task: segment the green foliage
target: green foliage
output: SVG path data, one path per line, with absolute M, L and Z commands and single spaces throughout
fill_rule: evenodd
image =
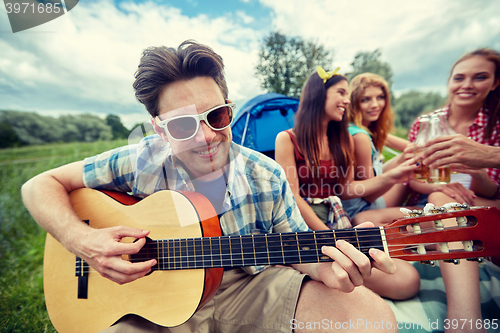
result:
M 422 114 L 426 113 L 444 106 L 446 102 L 446 98 L 441 96 L 441 94 L 434 92 L 428 92 L 426 93 L 412 90 L 399 96 L 395 101 L 394 106 L 396 117 L 396 121 L 397 125 L 405 128 L 409 128 L 417 117 Z
M 407 139 L 408 135 L 409 129 L 408 127 L 394 126 L 392 132 L 393 135 L 406 139 Z
M 113 139 L 112 128 L 106 124 L 106 121 L 94 115 L 85 114 L 73 116 L 69 115 L 56 118 L 40 115 L 36 113 L 13 111 L 0 111 L 0 122 L 10 125 L 11 129 L 16 133 L 18 140 L 24 144 L 40 144 L 58 142 L 66 142 L 83 141 L 88 142 L 100 140 L 108 140 Z M 11 137 L 13 146 L 16 141 L 15 137 Z M 8 147 L 6 145 L 0 147 Z
M 387 62 L 383 62 L 380 58 L 381 58 L 381 51 L 378 49 L 372 52 L 358 52 L 355 57 L 351 65 L 353 68 L 353 72 L 346 74 L 349 81 L 357 75 L 368 72 L 371 73 L 376 74 L 384 78 L 387 82 L 391 89 L 393 81 L 392 78 L 393 74 L 390 66 Z
M 112 133 L 113 135 L 113 139 L 123 139 L 128 137 L 130 133 L 130 132 L 122 123 L 119 117 L 118 116 L 109 114 L 106 118 L 106 124 L 111 127 Z
M 81 114 L 83 115 L 71 116 L 62 116 L 58 119 L 61 123 L 63 128 L 65 129 L 63 138 L 67 138 L 72 140 L 58 140 L 53 142 L 61 141 L 65 142 L 80 141 L 89 142 L 101 140 L 111 140 L 113 136 L 111 129 L 105 122 L 104 120 L 96 116 L 87 114 Z
M 321 45 L 316 42 L 311 40 L 307 41 L 299 37 L 289 37 L 276 31 L 271 33 L 264 39 L 259 52 L 259 61 L 255 72 L 261 83 L 261 87 L 269 92 L 273 92 L 294 97 L 299 97 L 303 84 L 315 67 L 319 65 L 329 71 L 333 58 L 333 52 L 326 49 Z
M 9 123 L 5 122 L 0 122 L 0 148 L 14 147 L 22 145 L 22 143 L 17 134 Z
M 303 85 L 308 76 L 313 72 L 316 66 L 320 65 L 329 71 L 333 58 L 333 52 L 328 50 L 314 41 L 306 41 L 299 37 L 290 37 L 276 31 L 270 33 L 262 42 L 259 53 L 259 61 L 255 72 L 261 83 L 261 87 L 269 92 L 281 93 L 288 96 L 299 97 Z M 428 92 L 410 91 L 397 98 L 392 94 L 392 102 L 395 115 L 395 125 L 399 130 L 400 134 L 405 137 L 408 130 L 415 118 L 421 114 L 441 107 L 446 103 L 446 99 L 436 92 Z M 373 51 L 361 51 L 356 54 L 351 65 L 353 70 L 345 76 L 350 80 L 358 74 L 369 72 L 379 75 L 386 80 L 391 90 L 393 82 L 393 73 L 391 67 L 388 63 L 381 60 L 382 53 L 378 48 Z
M 0 114 L 0 121 L 9 123 L 18 136 L 21 141 L 26 144 L 40 144 L 48 142 L 55 142 L 60 134 L 59 135 L 60 130 L 53 118 L 39 115 L 34 113 L 11 111 L 2 111 Z
M 126 144 L 128 140 L 102 141 L 89 143 L 49 144 L 41 146 L 30 146 L 15 148 L 0 149 L 0 181 L 2 188 L 0 195 L 0 327 L 0 333 L 55 332 L 51 324 L 45 307 L 43 291 L 43 259 L 44 243 L 46 234 L 31 217 L 23 205 L 20 192 L 21 185 L 32 177 L 44 171 L 68 163 Z

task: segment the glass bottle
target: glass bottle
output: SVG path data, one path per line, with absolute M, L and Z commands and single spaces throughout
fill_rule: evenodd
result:
M 446 113 L 438 111 L 431 114 L 429 124 L 429 133 L 428 140 L 432 139 L 439 136 L 451 134 L 452 129 L 451 129 L 446 118 Z M 430 183 L 441 184 L 445 184 L 449 183 L 451 178 L 450 173 L 450 166 L 443 166 L 436 168 L 428 168 L 428 175 L 427 182 Z
M 428 140 L 429 132 L 429 126 L 430 120 L 428 115 L 421 115 L 419 119 L 420 124 L 418 133 L 414 143 L 414 154 L 415 162 L 420 164 L 418 168 L 414 170 L 414 179 L 418 181 L 427 181 L 428 177 L 428 168 L 423 163 L 423 157 L 424 147 L 423 147 Z
M 457 134 L 453 129 L 449 123 L 448 120 L 446 112 L 443 110 L 439 110 L 435 112 L 438 116 L 440 120 L 440 124 L 442 131 L 442 135 L 452 135 Z
M 441 120 L 442 126 L 445 130 L 444 131 L 444 135 L 452 135 L 457 134 L 451 126 L 448 121 L 448 117 L 446 112 L 443 110 L 439 110 L 437 111 L 439 115 Z M 457 174 L 457 172 L 453 171 L 451 171 L 451 174 Z M 454 176 L 450 177 L 453 178 L 453 177 Z

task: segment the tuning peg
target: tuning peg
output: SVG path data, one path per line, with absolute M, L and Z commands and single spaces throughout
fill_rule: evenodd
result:
M 460 264 L 460 260 L 458 259 L 445 259 L 442 261 L 449 263 L 454 263 L 452 264 L 456 265 Z
M 467 258 L 467 261 L 475 261 L 479 263 L 481 263 L 485 260 L 482 258 Z
M 470 206 L 466 203 L 461 204 L 459 203 L 453 202 L 455 203 L 447 203 L 443 205 L 444 208 L 449 211 L 451 210 L 452 211 L 465 210 L 470 209 Z
M 410 217 L 417 217 L 422 216 L 424 212 L 422 210 L 414 209 L 416 210 L 412 210 L 409 214 Z
M 430 214 L 427 215 L 433 214 L 437 214 L 446 213 L 447 211 L 448 210 L 444 207 L 436 207 L 434 208 L 429 210 L 429 211 Z
M 421 263 L 426 265 L 435 266 L 435 262 L 433 260 L 429 260 L 427 261 L 421 261 Z

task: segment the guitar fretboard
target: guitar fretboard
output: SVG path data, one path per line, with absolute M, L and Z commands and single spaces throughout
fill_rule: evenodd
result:
M 232 267 L 303 263 L 324 262 L 333 261 L 329 257 L 322 254 L 321 249 L 323 245 L 335 246 L 336 241 L 341 239 L 348 242 L 367 255 L 370 248 L 375 248 L 383 251 L 385 239 L 383 228 L 361 228 L 330 231 L 332 230 L 321 231 L 261 234 L 255 235 L 233 236 L 156 240 L 149 240 L 140 252 L 128 258 L 133 262 L 137 262 L 155 258 L 159 263 L 152 269 L 157 270 L 169 270 L 226 267 Z

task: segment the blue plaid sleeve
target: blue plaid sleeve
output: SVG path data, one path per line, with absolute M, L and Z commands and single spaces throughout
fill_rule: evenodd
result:
M 133 189 L 134 175 L 132 161 L 135 150 L 134 146 L 125 146 L 108 151 L 92 157 L 86 158 L 84 161 L 83 180 L 86 187 L 102 190 L 113 190 L 125 192 L 129 192 Z
M 274 232 L 295 232 L 308 231 L 309 229 L 302 217 L 299 210 L 292 192 L 284 172 L 279 165 L 274 173 L 279 180 L 279 191 L 275 191 L 274 220 Z

